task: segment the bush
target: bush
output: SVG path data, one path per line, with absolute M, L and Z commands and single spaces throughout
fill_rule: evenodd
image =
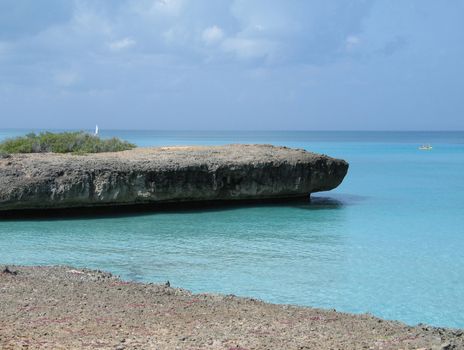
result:
M 0 159 L 6 159 L 11 157 L 10 154 L 4 152 L 0 152 Z
M 80 131 L 81 132 L 68 132 L 58 133 L 44 132 L 39 134 L 31 133 L 24 136 L 6 140 L 0 143 L 0 154 L 5 153 L 44 153 L 48 152 L 61 153 L 75 153 L 80 154 L 106 152 L 114 152 L 127 150 L 135 148 L 135 145 L 117 138 L 106 139 L 102 139 L 97 136 Z

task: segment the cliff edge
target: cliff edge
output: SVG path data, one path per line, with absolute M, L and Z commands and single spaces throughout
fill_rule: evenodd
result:
M 303 197 L 315 192 L 331 190 L 341 183 L 348 170 L 348 162 L 299 149 L 266 145 L 226 145 L 222 146 L 200 146 L 139 148 L 122 152 L 81 155 L 46 153 L 9 155 L 0 159 L 0 211 L 26 209 L 68 208 L 178 202 L 250 200 Z

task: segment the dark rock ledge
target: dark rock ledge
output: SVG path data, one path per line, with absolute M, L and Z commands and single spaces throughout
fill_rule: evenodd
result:
M 348 170 L 348 162 L 298 149 L 265 145 L 227 145 L 223 146 L 203 146 L 140 148 L 123 152 L 82 155 L 60 154 L 20 154 L 0 159 L 0 211 L 91 207 L 195 202 L 286 199 L 306 197 L 315 192 L 331 190 L 341 183 Z

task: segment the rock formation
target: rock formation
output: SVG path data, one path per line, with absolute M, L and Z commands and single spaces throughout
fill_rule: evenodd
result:
M 344 161 L 298 149 L 265 145 L 227 145 L 223 146 L 206 146 L 139 148 L 124 152 L 81 155 L 44 153 L 38 154 L 18 154 L 0 158 L 0 210 L 63 208 L 143 204 L 151 203 L 247 200 L 304 197 L 314 192 L 331 190 L 341 183 L 348 170 L 348 164 Z

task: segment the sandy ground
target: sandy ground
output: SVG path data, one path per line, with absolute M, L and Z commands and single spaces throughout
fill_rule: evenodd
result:
M 164 285 L 145 284 L 124 282 L 108 273 L 64 267 L 20 267 L 14 266 L 9 268 L 10 272 L 0 272 L 0 349 L 214 349 L 237 350 L 268 349 L 464 349 L 464 334 L 462 330 L 453 330 L 424 326 L 410 327 L 398 322 L 380 320 L 370 315 L 353 315 L 317 309 L 270 304 L 251 299 L 229 296 L 197 294 Z

